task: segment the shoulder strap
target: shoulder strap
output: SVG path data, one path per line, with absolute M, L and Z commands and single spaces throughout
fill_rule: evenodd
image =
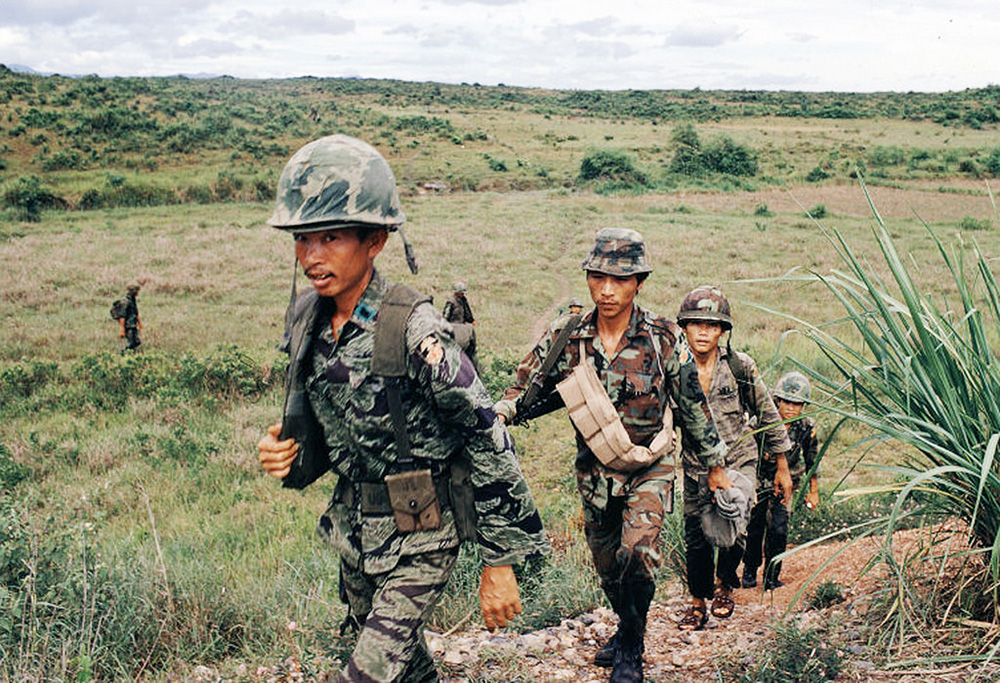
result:
M 393 283 L 389 288 L 380 306 L 376 321 L 372 365 L 373 374 L 388 377 L 403 377 L 406 373 L 406 342 L 405 337 L 406 323 L 414 307 L 420 303 L 431 301 L 429 297 L 403 284 Z
M 738 357 L 737 352 L 729 350 L 727 357 L 727 361 L 731 371 L 737 381 L 737 387 L 742 408 L 754 417 L 759 417 L 756 396 L 756 389 L 754 379 L 749 373 L 747 365 Z
M 412 462 L 411 453 L 405 418 L 402 407 L 400 385 L 406 374 L 406 323 L 414 307 L 420 303 L 431 300 L 427 296 L 405 285 L 393 283 L 389 288 L 380 306 L 376 320 L 371 368 L 373 373 L 386 378 L 387 402 L 393 425 L 400 462 L 406 464 Z

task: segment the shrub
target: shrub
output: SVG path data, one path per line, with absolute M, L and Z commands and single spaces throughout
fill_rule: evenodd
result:
M 773 215 L 769 210 L 767 203 L 756 204 L 754 211 L 754 216 L 763 217 L 769 217 Z
M 4 204 L 11 209 L 15 220 L 23 220 L 31 222 L 37 222 L 41 220 L 41 214 L 43 210 L 56 208 L 65 209 L 68 205 L 65 199 L 57 196 L 48 188 L 42 185 L 41 179 L 34 175 L 26 177 L 20 177 L 3 193 Z
M 581 162 L 580 171 L 580 178 L 585 181 L 604 180 L 629 185 L 647 185 L 646 175 L 636 168 L 631 157 L 624 152 L 617 150 L 594 150 L 587 154 Z
M 824 204 L 818 204 L 807 210 L 806 217 L 808 218 L 819 219 L 823 218 L 827 216 L 827 210 Z
M 803 630 L 794 624 L 783 624 L 775 627 L 773 634 L 757 648 L 751 661 L 745 662 L 739 668 L 734 679 L 740 683 L 819 683 L 836 680 L 843 666 L 843 658 L 839 649 L 830 642 L 829 634 L 819 629 Z
M 987 231 L 992 229 L 991 221 L 987 219 L 980 219 L 970 216 L 965 216 L 959 221 L 959 226 L 962 230 L 973 231 Z
M 830 177 L 830 174 L 826 170 L 819 166 L 816 166 L 808 172 L 805 178 L 807 182 L 819 182 Z
M 747 146 L 737 143 L 727 136 L 720 136 L 704 148 L 702 152 L 702 162 L 707 169 L 713 172 L 737 176 L 755 176 L 758 171 L 758 157 L 756 151 Z
M 1000 144 L 992 149 L 983 164 L 987 171 L 997 177 L 1000 177 Z
M 30 360 L 9 365 L 0 370 L 0 394 L 9 399 L 12 396 L 26 397 L 37 391 L 54 379 L 59 377 L 58 363 Z
M 809 601 L 810 606 L 816 609 L 823 609 L 842 602 L 845 600 L 842 587 L 837 583 L 833 581 L 825 581 L 817 587 Z

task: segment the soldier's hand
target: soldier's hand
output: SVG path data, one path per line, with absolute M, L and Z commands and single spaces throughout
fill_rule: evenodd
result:
M 818 482 L 815 477 L 810 480 L 810 488 L 806 495 L 805 504 L 807 509 L 814 510 L 819 506 L 819 499 Z
M 787 506 L 791 504 L 792 498 L 792 480 L 786 456 L 784 454 L 776 455 L 777 469 L 774 482 L 774 496 L 780 496 L 783 504 Z
M 479 592 L 483 617 L 486 627 L 491 631 L 498 627 L 503 627 L 518 614 L 522 611 L 517 582 L 511 565 L 492 566 L 484 566 L 482 573 Z
M 288 475 L 291 465 L 298 453 L 299 446 L 295 440 L 291 438 L 283 440 L 279 440 L 282 424 L 279 422 L 269 427 L 265 436 L 258 442 L 259 460 L 263 467 L 271 476 L 281 479 Z
M 707 480 L 710 492 L 720 488 L 724 490 L 730 488 L 734 485 L 726 473 L 725 469 L 720 466 L 715 466 L 710 468 Z

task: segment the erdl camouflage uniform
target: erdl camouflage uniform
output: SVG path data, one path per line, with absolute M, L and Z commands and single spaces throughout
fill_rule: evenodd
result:
M 758 500 L 752 511 L 747 533 L 747 546 L 743 560 L 745 575 L 756 577 L 756 573 L 762 562 L 762 545 L 765 568 L 764 583 L 766 588 L 773 587 L 777 582 L 781 568 L 781 562 L 772 564 L 771 560 L 786 550 L 789 516 L 788 509 L 773 492 L 776 464 L 774 456 L 766 451 L 758 469 Z M 786 455 L 794 489 L 798 489 L 803 476 L 812 469 L 817 457 L 818 443 L 814 418 L 802 417 L 787 425 L 788 435 L 792 448 Z
M 618 412 L 633 444 L 648 446 L 654 435 L 662 428 L 663 411 L 670 409 L 671 398 L 678 404 L 676 414 L 685 440 L 707 465 L 722 463 L 722 445 L 713 427 L 693 362 L 682 366 L 675 352 L 678 329 L 674 323 L 635 306 L 619 348 L 614 353 L 604 349 L 596 328 L 596 314 L 592 311 L 584 316 L 544 382 L 540 401 L 581 361 L 581 352 L 594 366 Z M 647 467 L 630 473 L 608 469 L 597 459 L 577 431 L 576 477 L 583 508 L 586 537 L 604 590 L 619 615 L 620 592 L 623 585 L 652 595 L 654 570 L 661 562 L 658 540 L 672 487 L 672 464 L 661 459 Z M 571 318 L 559 318 L 519 366 L 515 383 L 505 394 L 497 409 L 510 421 L 515 415 L 515 400 L 532 383 L 559 331 Z
M 375 323 L 389 284 L 377 272 L 336 340 L 330 328 L 330 303 L 314 296 L 318 323 L 300 352 L 297 339 L 292 342 L 293 357 L 303 359 L 309 402 L 329 447 L 329 463 L 339 477 L 330 505 L 319 521 L 318 532 L 341 556 L 341 593 L 361 630 L 356 647 L 339 681 L 432 681 L 438 679 L 422 634 L 424 621 L 439 598 L 453 569 L 460 542 L 448 500 L 442 500 L 441 528 L 401 533 L 387 504 L 383 477 L 408 469 L 398 459 L 392 421 L 387 402 L 386 379 L 371 373 Z M 469 458 L 478 520 L 477 533 L 485 564 L 494 566 L 516 563 L 533 554 L 548 551 L 541 522 L 517 462 L 510 436 L 492 409 L 489 396 L 470 363 L 450 335 L 447 324 L 428 302 L 415 307 L 406 324 L 407 374 L 400 393 L 413 458 L 419 469 L 430 468 L 437 486 L 448 478 L 451 460 L 464 451 Z
M 788 439 L 774 404 L 752 358 L 748 355 L 737 352 L 755 386 L 756 411 L 741 405 L 737 381 L 727 360 L 729 349 L 719 348 L 709 388 L 708 401 L 718 432 L 728 447 L 724 467 L 738 470 L 751 480 L 755 482 L 758 454 L 750 414 L 757 414 L 757 423 L 775 425 L 763 432 L 765 447 L 773 454 L 784 454 L 791 448 Z M 684 515 L 688 587 L 694 598 L 709 599 L 714 595 L 713 573 L 729 588 L 739 588 L 737 573 L 747 538 L 742 536 L 731 549 L 719 549 L 717 567 L 714 556 L 714 549 L 705 536 L 701 526 L 700 512 L 710 494 L 707 483 L 708 469 L 699 454 L 690 450 L 686 441 L 683 458 L 684 470 Z

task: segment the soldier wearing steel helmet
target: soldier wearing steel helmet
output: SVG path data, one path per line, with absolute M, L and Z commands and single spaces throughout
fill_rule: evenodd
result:
M 341 596 L 349 607 L 345 624 L 359 631 L 356 645 L 337 681 L 436 681 L 437 675 L 423 636 L 424 623 L 444 590 L 456 561 L 460 542 L 451 472 L 459 455 L 469 460 L 477 521 L 475 535 L 482 549 L 481 606 L 487 628 L 502 626 L 522 610 L 512 564 L 548 549 L 537 510 L 518 465 L 509 433 L 495 414 L 484 385 L 451 335 L 450 327 L 426 299 L 405 310 L 405 332 L 399 340 L 400 377 L 377 375 L 372 368 L 378 324 L 395 317 L 390 292 L 398 291 L 373 266 L 391 231 L 399 230 L 405 220 L 391 170 L 380 154 L 366 143 L 344 135 L 333 135 L 308 143 L 290 159 L 279 178 L 276 207 L 268 223 L 293 235 L 296 258 L 313 289 L 296 300 L 289 343 L 290 356 L 284 422 L 272 425 L 258 444 L 260 462 L 269 474 L 299 489 L 330 470 L 338 477 L 330 505 L 319 521 L 317 532 L 339 553 Z M 417 482 L 425 515 L 416 519 L 399 510 L 394 492 L 399 481 Z M 404 435 L 395 431 L 396 415 L 405 416 Z
M 780 579 L 781 563 L 771 561 L 786 550 L 789 510 L 774 493 L 773 483 L 776 475 L 777 465 L 771 453 L 765 451 L 758 465 L 758 500 L 752 511 L 747 532 L 747 546 L 743 560 L 744 566 L 740 584 L 745 588 L 757 587 L 757 570 L 764 562 L 764 590 L 772 590 L 783 585 Z M 808 378 L 799 371 L 790 371 L 781 376 L 771 393 L 792 446 L 786 457 L 794 489 L 798 488 L 804 475 L 810 472 L 809 487 L 805 499 L 805 507 L 810 510 L 816 509 L 819 503 L 818 472 L 815 468 L 818 448 L 815 419 L 802 415 L 803 408 L 811 399 L 811 387 Z
M 610 421 L 606 428 L 624 429 L 628 447 L 649 452 L 640 465 L 625 462 L 623 458 L 602 458 L 603 444 L 586 434 L 570 412 L 577 436 L 575 472 L 582 505 L 586 538 L 605 594 L 619 618 L 618 632 L 595 654 L 594 663 L 611 668 L 611 682 L 643 681 L 642 660 L 647 614 L 655 589 L 654 571 L 661 562 L 659 539 L 663 521 L 672 504 L 673 468 L 673 411 L 691 453 L 707 466 L 723 463 L 725 450 L 713 424 L 692 363 L 682 364 L 675 350 L 679 332 L 675 324 L 634 303 L 652 268 L 647 261 L 643 237 L 632 229 L 604 228 L 596 233 L 593 248 L 582 264 L 595 308 L 581 317 L 560 315 L 517 368 L 516 380 L 497 404 L 497 411 L 509 423 L 520 421 L 522 413 L 540 414 L 534 406 L 559 407 L 548 399 L 589 364 L 602 388 L 596 398 L 607 403 Z
M 464 282 L 456 281 L 453 285 L 453 294 L 446 302 L 443 308 L 442 313 L 446 320 L 452 323 L 471 324 L 475 322 L 475 318 L 472 312 L 467 296 L 468 287 Z
M 578 314 L 582 312 L 583 305 L 581 300 L 576 297 L 571 297 L 567 305 L 567 310 L 570 315 L 574 315 Z
M 688 348 L 697 369 L 698 381 L 706 396 L 719 433 L 729 449 L 725 461 L 708 467 L 694 452 L 684 449 L 684 520 L 688 585 L 693 600 L 678 625 L 681 630 L 700 630 L 706 625 L 709 613 L 719 618 L 730 617 L 736 607 L 731 592 L 741 585 L 737 572 L 746 542 L 745 529 L 747 506 L 741 514 L 743 534 L 736 533 L 733 546 L 714 548 L 703 527 L 703 513 L 719 500 L 715 492 L 733 487 L 733 476 L 746 483 L 752 498 L 758 457 L 757 443 L 752 433 L 757 425 L 772 425 L 763 432 L 763 442 L 776 461 L 775 494 L 786 504 L 790 502 L 791 483 L 786 456 L 791 446 L 774 405 L 751 357 L 731 349 L 728 340 L 725 347 L 719 346 L 720 337 L 733 328 L 729 301 L 718 287 L 699 286 L 686 295 L 677 314 L 677 322 L 683 327 Z

